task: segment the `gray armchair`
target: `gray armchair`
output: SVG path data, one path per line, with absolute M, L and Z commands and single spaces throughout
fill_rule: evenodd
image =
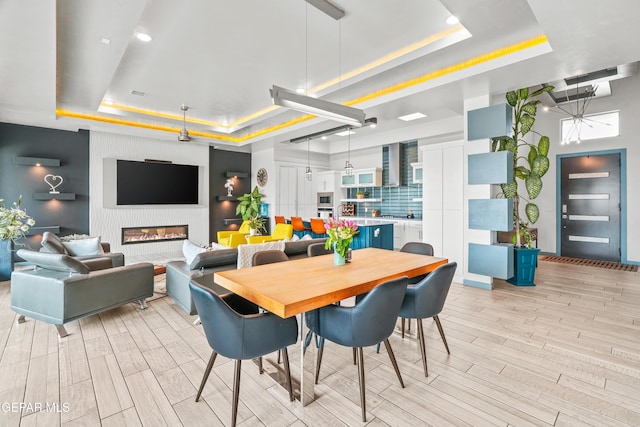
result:
M 19 314 L 18 323 L 24 322 L 25 316 L 55 325 L 60 337 L 68 335 L 64 327 L 66 323 L 96 314 L 138 300 L 144 309 L 144 299 L 153 295 L 154 286 L 153 271 L 153 263 L 144 263 L 112 268 L 108 268 L 111 260 L 103 258 L 84 263 L 68 255 L 45 253 L 21 249 L 17 254 L 23 259 L 36 265 L 33 269 L 14 271 L 11 278 L 11 309 Z
M 99 258 L 109 258 L 112 262 L 112 267 L 119 267 L 124 265 L 124 254 L 118 253 L 110 252 L 110 244 L 106 242 L 101 242 L 100 244 L 102 248 L 102 253 L 93 255 L 73 256 L 75 258 L 83 262 L 90 259 Z M 68 255 L 72 256 L 65 247 L 61 239 L 56 235 L 50 232 L 44 232 L 41 243 L 43 252 Z

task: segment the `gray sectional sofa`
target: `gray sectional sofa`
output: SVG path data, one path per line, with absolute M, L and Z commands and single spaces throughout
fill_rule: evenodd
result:
M 230 291 L 212 282 L 211 277 L 217 271 L 222 271 L 237 268 L 237 262 L 238 252 L 237 248 L 232 248 L 205 252 L 197 255 L 189 265 L 184 261 L 172 261 L 166 264 L 166 286 L 167 294 L 182 308 L 190 315 L 198 314 L 189 290 L 189 282 L 193 280 L 217 293 L 224 294 Z M 291 259 L 307 257 L 307 249 L 309 245 L 314 243 L 325 242 L 326 238 L 285 242 L 285 252 Z

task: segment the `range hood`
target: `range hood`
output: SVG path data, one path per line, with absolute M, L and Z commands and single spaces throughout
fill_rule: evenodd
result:
M 382 160 L 383 168 L 383 186 L 388 187 L 395 187 L 403 185 L 402 181 L 401 164 L 401 150 L 400 143 L 395 143 L 383 146 L 382 148 L 383 162 Z

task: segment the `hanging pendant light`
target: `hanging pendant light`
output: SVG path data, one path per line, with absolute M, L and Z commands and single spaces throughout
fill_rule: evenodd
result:
M 187 142 L 191 140 L 191 136 L 190 138 L 187 128 L 186 130 L 186 111 L 187 111 L 189 107 L 183 104 L 182 106 L 181 104 L 181 109 L 183 112 L 183 127 L 180 131 L 179 135 L 178 140 L 183 142 Z
M 350 142 L 351 128 L 347 128 L 348 136 L 348 158 L 345 163 L 345 171 L 346 175 L 350 176 L 353 175 L 353 166 L 350 161 Z
M 310 167 L 310 161 L 309 148 L 310 140 L 308 137 L 307 142 L 307 164 L 305 174 L 307 182 L 308 181 L 312 181 L 312 171 Z

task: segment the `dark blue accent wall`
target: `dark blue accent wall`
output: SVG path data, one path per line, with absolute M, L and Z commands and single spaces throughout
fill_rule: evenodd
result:
M 0 123 L 0 198 L 5 199 L 5 205 L 9 205 L 22 194 L 22 206 L 36 222 L 36 227 L 59 226 L 61 236 L 75 233 L 84 234 L 89 233 L 89 131 L 83 130 L 76 132 L 10 124 Z M 75 200 L 34 200 L 33 193 L 49 193 L 50 187 L 43 181 L 46 174 L 60 175 L 64 180 L 61 186 L 56 189 L 62 193 L 75 193 Z M 17 165 L 13 162 L 16 156 L 60 159 L 60 167 Z M 28 244 L 36 249 L 40 247 L 41 234 L 28 237 Z

